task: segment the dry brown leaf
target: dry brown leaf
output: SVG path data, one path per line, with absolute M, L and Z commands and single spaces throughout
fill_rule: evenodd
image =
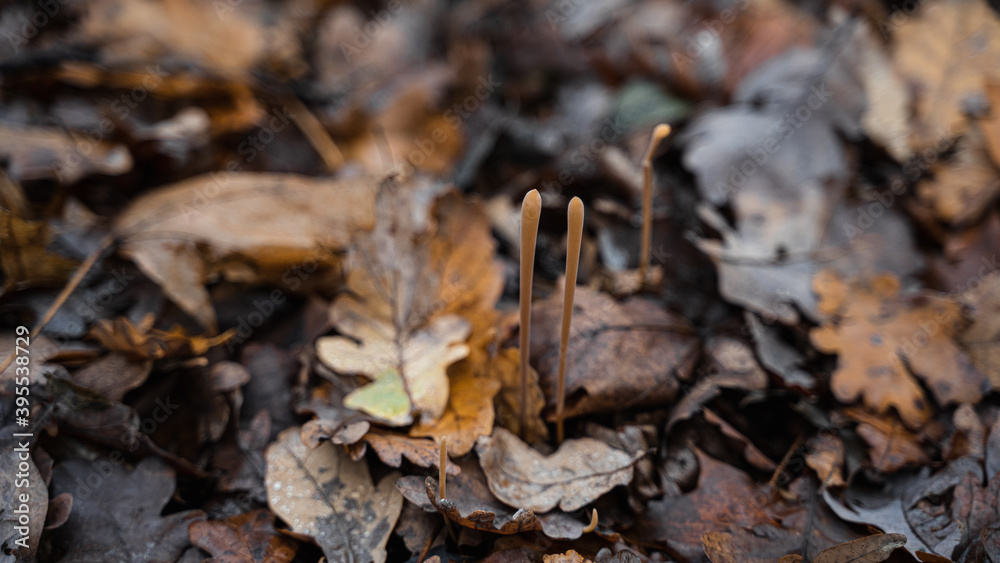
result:
M 370 430 L 363 438 L 372 448 L 383 462 L 392 467 L 401 467 L 403 457 L 418 466 L 427 468 L 440 466 L 440 451 L 439 444 L 431 440 L 413 438 L 403 435 L 374 428 Z M 459 466 L 448 459 L 446 465 L 446 471 L 448 475 L 458 475 L 460 471 Z M 352 457 L 360 458 L 354 453 L 362 448 L 352 448 Z
M 213 558 L 208 560 L 219 563 L 290 563 L 298 550 L 298 544 L 287 536 L 279 534 L 274 527 L 274 515 L 263 509 L 220 520 L 200 521 L 189 526 L 189 534 L 192 543 L 212 554 Z
M 476 446 L 482 468 L 487 477 L 490 489 L 497 498 L 507 504 L 541 513 L 547 512 L 558 506 L 562 511 L 571 512 L 592 502 L 618 485 L 627 485 L 633 477 L 633 465 L 645 452 L 631 454 L 612 448 L 605 443 L 591 438 L 567 440 L 551 456 L 544 456 L 503 428 L 497 428 L 492 436 L 480 438 Z
M 543 563 L 593 563 L 593 561 L 584 557 L 574 550 L 570 550 L 560 554 L 551 554 L 543 555 Z
M 967 224 L 979 218 L 987 207 L 995 200 L 1000 191 L 1000 171 L 991 159 L 982 131 L 978 126 L 972 124 L 966 134 L 957 143 L 956 154 L 951 158 L 940 161 L 940 165 L 934 168 L 934 177 L 923 181 L 918 186 L 918 195 L 932 206 L 937 216 L 943 220 L 955 224 Z
M 825 432 L 808 441 L 809 450 L 805 455 L 806 464 L 816 472 L 823 487 L 840 487 L 846 485 L 841 471 L 845 461 L 844 447 L 840 438 L 834 434 Z
M 72 377 L 73 381 L 104 396 L 112 401 L 121 402 L 126 393 L 140 386 L 147 378 L 151 372 L 153 362 L 149 360 L 131 360 L 122 353 L 112 353 L 90 363 L 85 367 L 73 373 Z
M 399 374 L 415 415 L 420 413 L 422 423 L 433 423 L 445 413 L 449 395 L 448 366 L 470 354 L 466 343 L 474 316 L 491 311 L 502 290 L 501 268 L 494 260 L 494 243 L 484 211 L 478 203 L 466 201 L 456 193 L 447 193 L 434 201 L 442 186 L 425 183 L 413 187 L 387 186 L 380 192 L 377 223 L 372 234 L 360 237 L 352 252 L 351 268 L 347 283 L 352 294 L 337 298 L 331 309 L 331 321 L 344 336 L 323 337 L 317 341 L 317 356 L 328 366 L 339 373 L 362 374 L 377 380 L 389 370 Z M 363 401 L 351 398 L 367 388 L 360 388 L 344 399 L 376 416 L 385 400 L 374 395 Z M 408 412 L 396 412 L 388 422 L 397 425 L 409 424 Z
M 121 249 L 144 273 L 161 286 L 168 297 L 205 327 L 213 330 L 216 325 L 215 313 L 204 285 L 209 276 L 220 275 L 232 281 L 247 282 L 273 281 L 292 291 L 299 290 L 303 280 L 295 277 L 290 284 L 287 275 L 294 266 L 317 267 L 309 282 L 318 282 L 339 263 L 335 253 L 345 250 L 356 232 L 372 228 L 377 180 L 365 177 L 347 180 L 316 179 L 293 174 L 268 174 L 247 172 L 204 175 L 162 188 L 134 200 L 115 221 L 115 233 L 123 239 Z M 283 290 L 273 290 L 271 298 L 279 304 L 287 298 Z M 269 305 L 272 311 L 276 303 L 264 302 L 262 316 Z
M 964 132 L 966 122 L 962 112 L 965 103 L 977 97 L 985 96 L 985 80 L 1000 76 L 996 62 L 1000 57 L 1000 19 L 987 3 L 976 0 L 948 0 L 923 5 L 918 12 L 904 19 L 900 27 L 888 26 L 894 37 L 893 59 L 901 75 L 915 86 L 917 91 L 915 103 L 918 119 L 911 119 L 910 143 L 915 150 L 920 150 L 938 143 L 941 139 L 958 136 Z
M 573 320 L 568 349 L 566 380 L 566 416 L 571 417 L 589 413 L 621 411 L 638 406 L 669 403 L 675 399 L 679 388 L 678 376 L 686 378 L 693 366 L 698 346 L 698 339 L 683 320 L 665 311 L 661 304 L 640 297 L 620 302 L 607 295 L 579 286 L 575 295 Z M 554 411 L 562 306 L 562 291 L 554 291 L 550 298 L 536 304 L 533 308 L 531 339 L 531 360 L 541 376 L 541 383 L 551 407 L 549 418 L 554 419 Z
M 0 267 L 5 277 L 4 283 L 0 290 L 1 295 L 5 290 L 44 285 L 58 285 L 64 283 L 77 267 L 77 262 L 50 252 L 46 248 L 50 242 L 48 225 L 40 221 L 26 221 L 13 215 L 5 209 L 0 208 L 0 233 L 4 242 L 4 252 L 0 254 Z
M 282 432 L 266 452 L 267 469 L 266 484 L 269 507 L 291 526 L 294 532 L 311 536 L 316 540 L 331 563 L 368 562 L 383 563 L 386 558 L 385 544 L 401 512 L 403 498 L 394 486 L 398 473 L 390 473 L 374 485 L 366 463 L 352 461 L 342 449 L 326 441 L 310 451 L 301 441 L 299 427 L 292 427 Z
M 129 171 L 133 164 L 131 154 L 126 146 L 100 141 L 95 142 L 90 136 L 75 136 L 62 130 L 24 127 L 12 124 L 0 124 L 0 155 L 7 163 L 7 172 L 13 180 L 51 179 L 69 185 L 90 174 L 118 175 Z
M 774 537 L 767 535 L 758 535 L 750 530 L 737 528 L 730 531 L 711 531 L 704 534 L 701 539 L 705 554 L 712 563 L 769 563 L 788 551 L 787 542 L 776 542 Z
M 506 535 L 539 530 L 551 538 L 574 539 L 581 537 L 584 524 L 572 516 L 559 512 L 539 516 L 529 509 L 513 509 L 498 501 L 488 488 L 487 479 L 479 465 L 473 458 L 461 463 L 462 471 L 457 477 L 448 477 L 447 486 L 448 498 L 440 500 L 438 482 L 433 477 L 406 476 L 397 481 L 397 487 L 408 500 L 427 511 L 436 511 L 462 526 L 491 533 Z
M 905 545 L 907 540 L 905 535 L 897 533 L 889 533 L 870 536 L 828 548 L 820 553 L 813 559 L 813 563 L 878 563 L 887 559 L 894 550 Z
M 448 404 L 440 418 L 432 422 L 415 424 L 410 432 L 410 436 L 438 438 L 446 435 L 448 454 L 454 456 L 462 456 L 471 451 L 480 436 L 488 436 L 493 429 L 494 415 L 493 399 L 501 387 L 499 380 L 474 376 L 467 362 L 462 362 L 449 368 L 449 395 Z
M 921 445 L 921 437 L 911 432 L 891 414 L 876 416 L 860 409 L 847 408 L 845 414 L 859 423 L 855 431 L 870 447 L 868 453 L 872 466 L 884 473 L 891 473 L 908 466 L 923 466 L 930 463 L 931 459 Z
M 976 403 L 990 388 L 989 380 L 979 372 L 952 340 L 961 320 L 960 305 L 947 298 L 923 294 L 909 297 L 899 297 L 899 282 L 893 275 L 880 275 L 864 285 L 856 283 L 847 286 L 833 271 L 823 270 L 814 279 L 814 288 L 820 299 L 820 311 L 837 317 L 810 331 L 812 342 L 823 352 L 839 354 L 837 368 L 831 377 L 831 388 L 839 401 L 852 402 L 861 396 L 866 407 L 880 414 L 894 407 L 905 423 L 915 429 L 929 419 L 932 409 L 914 375 L 923 379 L 939 404 Z
M 505 348 L 499 352 L 490 365 L 490 375 L 496 377 L 501 383 L 501 388 L 495 399 L 497 423 L 517 435 L 522 435 L 520 429 L 520 389 L 521 385 L 519 368 L 520 352 L 517 348 Z M 537 371 L 529 365 L 527 381 L 528 386 L 527 427 L 524 437 L 526 442 L 533 443 L 546 440 L 548 436 L 548 429 L 541 415 L 546 403 L 546 399 L 539 385 L 539 377 Z
M 291 10 L 279 16 L 257 4 L 204 3 L 193 0 L 173 0 L 169 2 L 100 0 L 84 5 L 78 40 L 98 49 L 104 65 L 115 66 L 175 59 L 230 78 L 246 78 L 255 66 L 283 67 L 286 71 L 301 64 L 301 48 L 294 26 L 296 12 Z
M 970 286 L 958 299 L 971 309 L 973 322 L 958 336 L 958 340 L 978 369 L 988 376 L 994 388 L 1000 389 L 1000 272 L 994 272 L 983 278 L 979 278 L 975 287 Z
M 127 317 L 121 317 L 114 320 L 100 319 L 91 328 L 90 335 L 111 351 L 120 353 L 133 361 L 155 360 L 168 357 L 187 356 L 202 356 L 211 348 L 227 341 L 234 333 L 233 329 L 216 337 L 194 336 L 188 335 L 182 327 L 176 325 L 168 331 L 164 331 L 152 328 L 156 317 L 151 313 L 143 318 L 138 325 L 134 325 Z

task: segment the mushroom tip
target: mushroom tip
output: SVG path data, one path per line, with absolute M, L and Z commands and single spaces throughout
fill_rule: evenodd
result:
M 582 210 L 584 206 L 582 201 L 579 197 L 575 196 L 571 200 L 569 206 L 571 210 Z
M 656 139 L 661 139 L 667 136 L 671 133 L 671 125 L 663 123 L 658 125 L 654 128 L 653 135 Z

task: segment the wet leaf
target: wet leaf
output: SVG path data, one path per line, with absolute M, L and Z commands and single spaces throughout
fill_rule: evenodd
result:
M 591 413 L 620 411 L 643 405 L 661 404 L 674 400 L 679 389 L 678 376 L 686 377 L 692 368 L 699 342 L 684 321 L 641 297 L 619 302 L 605 294 L 578 287 L 575 295 L 573 319 L 568 350 L 566 381 L 566 417 Z M 541 376 L 541 384 L 551 408 L 549 418 L 554 420 L 554 411 L 562 306 L 562 291 L 554 291 L 550 298 L 535 304 L 532 315 L 531 346 L 532 362 Z
M 220 563 L 289 563 L 293 560 L 298 549 L 297 543 L 276 531 L 274 525 L 274 515 L 265 510 L 258 510 L 221 520 L 206 520 L 191 524 L 189 532 L 192 543 L 212 554 L 213 558 L 209 560 Z
M 375 485 L 364 460 L 353 462 L 340 447 L 325 441 L 313 450 L 301 443 L 299 427 L 292 427 L 282 432 L 275 443 L 271 444 L 266 451 L 267 470 L 266 485 L 269 505 L 274 512 L 289 524 L 295 532 L 313 537 L 331 563 L 352 561 L 383 563 L 386 558 L 385 544 L 400 514 L 403 498 L 393 486 L 399 474 L 392 473 L 384 477 Z
M 431 477 L 407 476 L 397 481 L 397 487 L 408 500 L 427 511 L 437 511 L 453 521 L 465 527 L 497 534 L 506 535 L 539 530 L 551 538 L 574 539 L 581 537 L 584 524 L 575 518 L 560 512 L 537 516 L 533 510 L 522 508 L 512 508 L 500 502 L 490 491 L 485 474 L 473 458 L 460 464 L 463 469 L 459 475 L 447 478 L 447 499 L 439 499 L 438 481 Z
M 917 428 L 930 418 L 931 406 L 914 376 L 922 378 L 939 404 L 976 403 L 990 388 L 989 380 L 981 374 L 951 339 L 960 326 L 961 312 L 958 304 L 944 297 L 929 295 L 899 297 L 899 281 L 892 275 L 877 276 L 867 284 L 846 284 L 833 272 L 823 271 L 814 279 L 814 286 L 821 299 L 820 309 L 829 315 L 838 315 L 840 320 L 828 321 L 821 327 L 811 330 L 811 340 L 821 351 L 838 354 L 838 366 L 831 378 L 831 387 L 837 399 L 849 403 L 861 397 L 866 407 L 880 414 L 894 407 L 908 427 Z
M 813 563 L 878 563 L 887 559 L 894 550 L 906 544 L 906 536 L 902 534 L 878 534 L 831 547 L 821 552 L 813 559 Z
M 490 489 L 499 499 L 507 504 L 541 513 L 548 512 L 557 506 L 567 512 L 576 510 L 592 502 L 618 485 L 627 485 L 632 479 L 634 463 L 643 456 L 643 452 L 632 454 L 617 450 L 598 440 L 586 438 L 565 441 L 553 455 L 544 456 L 522 442 L 514 435 L 502 428 L 497 428 L 491 437 L 480 438 L 476 446 L 482 468 L 487 477 Z
M 51 492 L 55 495 L 73 493 L 73 509 L 66 523 L 51 533 L 55 545 L 71 549 L 61 561 L 80 563 L 95 563 L 113 560 L 131 560 L 136 557 L 146 561 L 161 563 L 173 563 L 189 544 L 188 526 L 205 518 L 203 511 L 193 510 L 160 516 L 175 490 L 175 473 L 163 461 L 153 457 L 145 459 L 131 470 L 122 465 L 122 454 L 95 461 L 96 465 L 81 459 L 71 459 L 55 467 Z

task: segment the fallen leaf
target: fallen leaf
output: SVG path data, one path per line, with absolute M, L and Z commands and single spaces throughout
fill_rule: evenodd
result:
M 274 526 L 274 515 L 263 509 L 220 520 L 209 520 L 196 522 L 190 525 L 189 532 L 191 543 L 213 554 L 211 561 L 221 563 L 289 563 L 293 560 L 298 549 L 296 542 L 277 532 Z
M 156 317 L 150 312 L 137 324 L 133 324 L 126 316 L 114 320 L 100 319 L 91 328 L 90 335 L 111 351 L 120 353 L 134 361 L 156 360 L 171 357 L 203 356 L 210 348 L 224 343 L 236 334 L 232 330 L 216 337 L 194 336 L 188 335 L 182 327 L 177 325 L 167 331 L 152 328 Z
M 972 321 L 958 336 L 957 340 L 968 353 L 971 360 L 980 371 L 988 376 L 994 388 L 1000 389 L 1000 272 L 994 272 L 978 279 L 974 288 L 970 282 L 968 289 L 958 299 L 970 309 Z
M 119 353 L 112 353 L 90 363 L 85 367 L 71 374 L 73 381 L 106 397 L 112 401 L 121 402 L 128 392 L 142 385 L 152 371 L 152 360 L 130 360 L 126 355 Z
M 698 349 L 698 339 L 683 320 L 665 311 L 663 307 L 644 298 L 634 298 L 622 303 L 605 294 L 579 286 L 575 293 L 574 311 L 567 356 L 565 416 L 572 417 L 590 413 L 621 411 L 644 405 L 661 405 L 675 400 L 679 387 L 678 376 L 686 379 L 693 366 Z M 548 418 L 554 420 L 554 414 L 562 306 L 562 291 L 553 291 L 551 297 L 533 306 L 531 338 L 531 360 L 538 371 L 551 409 Z
M 890 533 L 870 536 L 828 548 L 820 553 L 813 559 L 813 563 L 878 563 L 887 559 L 894 550 L 906 544 L 906 536 L 902 534 Z
M 413 410 L 424 423 L 435 422 L 445 413 L 449 395 L 448 366 L 470 354 L 465 342 L 471 330 L 473 316 L 492 309 L 502 289 L 502 277 L 493 256 L 494 245 L 485 212 L 477 202 L 469 202 L 452 192 L 436 197 L 442 187 L 427 183 L 411 186 L 386 186 L 380 194 L 379 216 L 373 233 L 360 237 L 352 252 L 347 284 L 352 293 L 336 299 L 331 309 L 331 322 L 344 336 L 324 337 L 317 341 L 317 355 L 327 366 L 340 373 L 374 376 L 394 369 L 402 378 Z M 406 425 L 401 414 L 392 423 Z
M 985 96 L 986 80 L 998 78 L 995 61 L 1000 57 L 1000 21 L 988 4 L 972 0 L 949 0 L 924 6 L 914 14 L 906 17 L 898 27 L 886 24 L 894 36 L 893 60 L 900 74 L 916 88 L 915 104 L 917 119 L 911 119 L 910 144 L 916 150 L 922 150 L 939 142 L 942 137 L 956 137 L 966 131 L 962 105 L 975 96 Z
M 522 435 L 520 429 L 520 399 L 521 395 L 520 366 L 520 350 L 516 348 L 504 348 L 490 362 L 490 375 L 496 377 L 501 383 L 501 387 L 495 398 L 495 408 L 497 423 L 516 435 Z M 526 442 L 533 443 L 548 439 L 548 429 L 542 417 L 542 412 L 546 405 L 546 399 L 539 384 L 539 374 L 529 363 L 527 378 L 528 391 L 527 418 L 528 425 L 524 435 Z
M 543 456 L 503 428 L 497 428 L 491 437 L 480 438 L 476 446 L 482 468 L 487 477 L 490 489 L 497 498 L 509 505 L 529 509 L 541 513 L 548 512 L 557 506 L 565 512 L 574 511 L 592 502 L 618 485 L 627 485 L 632 479 L 634 463 L 643 456 L 644 452 L 632 454 L 617 450 L 598 440 L 587 438 L 564 441 L 556 452 L 549 456 Z
M 805 455 L 805 460 L 808 466 L 814 470 L 819 478 L 823 487 L 841 487 L 847 485 L 843 478 L 842 470 L 845 460 L 844 444 L 836 434 L 824 432 L 808 442 L 809 450 Z
M 97 140 L 87 135 L 75 135 L 65 130 L 27 127 L 9 123 L 0 123 L 0 154 L 7 163 L 7 172 L 13 180 L 27 180 L 50 179 L 66 185 L 74 184 L 80 179 L 92 174 L 119 175 L 129 171 L 133 164 L 131 153 L 124 145 Z
M 211 276 L 220 275 L 234 281 L 280 281 L 291 267 L 313 261 L 318 264 L 318 270 L 332 270 L 339 260 L 333 255 L 346 249 L 354 233 L 372 228 L 377 180 L 365 177 L 341 181 L 310 178 L 293 174 L 225 173 L 200 176 L 158 189 L 134 200 L 115 220 L 114 231 L 122 240 L 120 251 L 135 262 L 146 275 L 161 286 L 168 297 L 206 328 L 214 331 L 216 323 L 215 313 L 204 284 Z M 279 290 L 278 299 L 287 298 Z M 317 273 L 312 275 L 317 280 L 323 277 Z
M 392 467 L 401 467 L 403 457 L 419 467 L 432 468 L 440 465 L 440 448 L 437 442 L 430 440 L 413 438 L 375 428 L 369 431 L 363 438 L 372 448 L 383 462 Z M 460 473 L 459 466 L 448 459 L 446 465 L 447 475 L 456 475 Z
M 578 539 L 582 534 L 584 524 L 575 518 L 560 512 L 537 516 L 532 510 L 523 508 L 512 509 L 499 501 L 490 491 L 486 478 L 480 466 L 473 458 L 459 464 L 463 468 L 459 475 L 447 478 L 447 499 L 439 499 L 438 483 L 433 477 L 406 476 L 397 481 L 397 487 L 408 500 L 427 511 L 436 511 L 464 527 L 504 535 L 508 535 L 537 530 L 552 538 L 563 539 Z
M 823 271 L 814 278 L 814 287 L 820 299 L 820 311 L 838 318 L 810 331 L 812 342 L 823 352 L 839 354 L 837 368 L 831 376 L 831 389 L 839 401 L 852 402 L 861 396 L 866 407 L 879 414 L 894 407 L 908 427 L 917 428 L 930 418 L 931 406 L 914 376 L 922 378 L 940 405 L 969 402 L 975 404 L 990 388 L 989 380 L 979 372 L 952 340 L 962 318 L 958 303 L 944 297 L 925 294 L 899 297 L 899 282 L 893 275 L 881 275 L 864 284 L 846 284 L 832 271 Z
M 980 217 L 1000 193 L 1000 171 L 990 157 L 982 132 L 978 126 L 972 125 L 962 138 L 957 141 L 955 154 L 949 158 L 940 160 L 933 170 L 935 176 L 924 180 L 917 186 L 917 195 L 931 206 L 939 218 L 947 222 L 958 225 L 970 224 Z
M 161 516 L 163 510 L 173 494 L 176 486 L 174 471 L 156 457 L 146 458 L 131 470 L 123 466 L 120 451 L 118 458 L 100 459 L 93 463 L 80 459 L 71 459 L 60 464 L 54 470 L 52 488 L 53 497 L 65 493 L 73 493 L 73 509 L 66 523 L 51 533 L 53 545 L 71 548 L 61 561 L 76 563 L 97 563 L 112 560 L 132 560 L 136 558 L 155 563 L 173 563 L 189 544 L 188 526 L 205 518 L 205 514 L 198 509 Z
M 895 472 L 907 466 L 923 466 L 930 463 L 931 459 L 922 446 L 920 436 L 910 431 L 891 414 L 875 416 L 860 409 L 846 409 L 845 413 L 859 423 L 855 431 L 870 447 L 868 453 L 871 464 L 876 469 L 886 474 Z
M 500 389 L 502 383 L 495 379 L 475 376 L 471 371 L 471 366 L 466 362 L 460 362 L 449 369 L 449 400 L 444 412 L 436 421 L 428 423 L 420 422 L 410 430 L 410 436 L 438 438 L 446 435 L 448 453 L 452 456 L 462 456 L 471 451 L 480 436 L 489 436 L 493 428 L 494 418 L 493 399 Z
M 365 412 L 385 423 L 395 426 L 405 426 L 412 422 L 410 399 L 402 377 L 396 370 L 389 368 L 377 374 L 372 383 L 351 392 L 343 399 L 343 405 L 347 408 Z M 320 349 L 322 354 L 327 357 L 337 357 L 341 360 L 335 363 L 343 370 L 350 371 L 348 360 L 344 361 L 347 353 L 336 345 L 346 343 L 345 338 L 332 343 L 328 342 Z M 431 349 L 425 352 L 429 356 L 448 351 L 446 346 L 444 349 Z M 365 351 L 371 353 L 371 347 Z
M 701 541 L 705 554 L 712 563 L 737 563 L 741 562 L 754 563 L 774 562 L 783 553 L 787 553 L 790 538 L 784 530 L 768 530 L 765 534 L 759 535 L 752 530 L 738 529 L 725 532 L 710 531 L 703 535 Z M 783 541 L 776 541 L 779 537 Z
M 743 529 L 758 530 L 760 536 L 773 538 L 772 546 L 766 548 L 774 553 L 773 558 L 781 557 L 778 552 L 786 554 L 797 548 L 801 540 L 792 534 L 777 528 L 777 522 L 766 513 L 767 498 L 749 476 L 737 469 L 714 459 L 695 449 L 700 470 L 696 488 L 689 493 L 650 502 L 646 516 L 636 520 L 635 532 L 645 537 L 654 539 L 681 562 L 704 561 L 702 538 L 709 532 L 734 533 Z
M 27 221 L 13 215 L 5 209 L 0 208 L 0 228 L 4 241 L 4 252 L 0 257 L 0 269 L 6 277 L 1 290 L 17 289 L 35 286 L 56 285 L 64 283 L 77 267 L 77 262 L 47 250 L 50 240 L 49 229 L 46 223 L 39 221 Z
M 401 511 L 403 498 L 394 486 L 399 473 L 390 473 L 374 485 L 366 463 L 352 461 L 342 449 L 326 441 L 313 450 L 301 443 L 299 427 L 293 427 L 281 432 L 277 441 L 268 447 L 265 454 L 267 465 L 266 485 L 269 507 L 298 533 L 310 536 L 318 543 L 331 563 L 353 561 L 383 563 L 386 558 L 385 545 Z

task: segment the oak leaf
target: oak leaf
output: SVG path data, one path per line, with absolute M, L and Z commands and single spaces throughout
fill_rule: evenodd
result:
M 551 456 L 544 456 L 503 428 L 497 428 L 492 436 L 480 438 L 475 447 L 491 491 L 498 499 L 512 506 L 527 508 L 539 513 L 547 512 L 558 506 L 562 511 L 570 512 L 585 506 L 617 486 L 626 485 L 632 480 L 634 463 L 643 456 L 643 452 L 630 453 L 612 448 L 604 442 L 590 438 L 567 440 Z
M 380 193 L 376 226 L 372 233 L 359 237 L 352 251 L 347 285 L 351 293 L 336 299 L 331 309 L 331 320 L 342 336 L 323 337 L 317 343 L 318 357 L 338 373 L 361 374 L 372 378 L 392 368 L 402 377 L 414 413 L 427 424 L 443 416 L 448 403 L 449 385 L 446 369 L 454 362 L 466 357 L 471 349 L 464 343 L 470 334 L 472 318 L 484 311 L 491 311 L 502 290 L 502 276 L 493 256 L 494 245 L 485 214 L 478 203 L 465 201 L 456 193 L 446 193 L 435 199 L 441 188 L 430 183 L 411 186 L 385 186 Z M 406 424 L 401 416 L 392 422 L 398 425 Z
M 87 481 L 94 482 L 95 469 L 91 462 L 81 459 L 70 459 L 55 468 L 52 480 L 52 497 L 67 493 L 74 493 L 73 509 L 66 523 L 52 532 L 54 544 L 73 546 L 61 561 L 80 563 L 141 560 L 156 563 L 174 563 L 189 543 L 188 526 L 205 518 L 200 509 L 160 516 L 175 491 L 175 472 L 157 457 L 145 458 L 133 470 L 105 461 L 111 472 L 93 485 L 79 486 Z
M 930 418 L 931 406 L 915 376 L 922 378 L 939 404 L 976 403 L 990 388 L 989 380 L 979 372 L 952 339 L 961 324 L 961 309 L 958 303 L 944 297 L 924 294 L 904 297 L 899 295 L 899 281 L 894 276 L 886 274 L 871 279 L 867 284 L 846 284 L 833 271 L 825 270 L 815 276 L 813 286 L 820 298 L 819 309 L 829 316 L 824 325 L 811 331 L 812 342 L 823 352 L 839 354 L 837 368 L 831 376 L 831 390 L 840 401 L 851 402 L 861 397 L 866 407 L 878 413 L 894 408 L 911 429 L 920 426 Z
M 274 515 L 263 509 L 219 520 L 194 522 L 189 528 L 191 543 L 203 549 L 215 556 L 209 561 L 221 563 L 289 563 L 293 560 L 298 549 L 297 544 L 288 537 L 278 533 L 274 526 Z
M 365 460 L 353 461 L 343 449 L 325 441 L 314 449 L 307 448 L 301 441 L 299 427 L 292 427 L 282 432 L 276 441 L 267 448 L 265 455 L 267 463 L 266 485 L 269 507 L 291 526 L 294 532 L 312 536 L 320 546 L 330 562 L 383 563 L 386 558 L 385 545 L 402 509 L 403 498 L 393 486 L 399 473 L 390 473 L 374 485 Z
M 454 365 L 449 370 L 449 398 L 448 403 L 441 417 L 432 422 L 419 422 L 410 431 L 410 436 L 439 438 L 447 435 L 447 447 L 449 455 L 462 456 L 471 451 L 479 437 L 489 435 L 493 429 L 494 417 L 493 399 L 501 387 L 499 380 L 482 377 L 475 377 L 467 360 Z
M 374 428 L 364 435 L 363 439 L 376 453 L 383 462 L 392 467 L 401 467 L 403 457 L 418 466 L 427 468 L 440 466 L 440 449 L 438 444 L 431 440 L 413 438 L 403 435 Z M 353 458 L 360 459 L 364 453 L 365 447 L 360 442 L 349 448 Z M 459 466 L 448 459 L 446 465 L 447 475 L 456 475 L 460 473 Z
M 914 149 L 921 150 L 937 143 L 943 138 L 955 137 L 963 134 L 966 121 L 963 112 L 963 106 L 970 99 L 985 96 L 986 80 L 1000 77 L 996 63 L 1000 55 L 1000 19 L 988 4 L 974 0 L 948 0 L 925 5 L 916 13 L 906 18 L 899 27 L 892 30 L 895 36 L 893 58 L 899 73 L 917 89 L 915 106 L 918 119 L 911 120 L 910 142 Z
M 318 266 L 309 281 L 322 281 L 321 273 L 334 271 L 341 260 L 334 254 L 346 250 L 354 233 L 372 228 L 377 180 L 368 177 L 346 180 L 316 179 L 293 174 L 268 174 L 247 172 L 200 176 L 161 188 L 136 199 L 116 219 L 113 230 L 123 240 L 120 252 L 133 260 L 146 275 L 161 286 L 168 297 L 203 326 L 214 332 L 216 325 L 215 313 L 204 284 L 210 277 L 219 276 L 238 282 L 280 282 L 291 290 L 298 290 L 303 280 L 296 278 L 294 284 L 288 283 L 287 273 L 296 266 Z

